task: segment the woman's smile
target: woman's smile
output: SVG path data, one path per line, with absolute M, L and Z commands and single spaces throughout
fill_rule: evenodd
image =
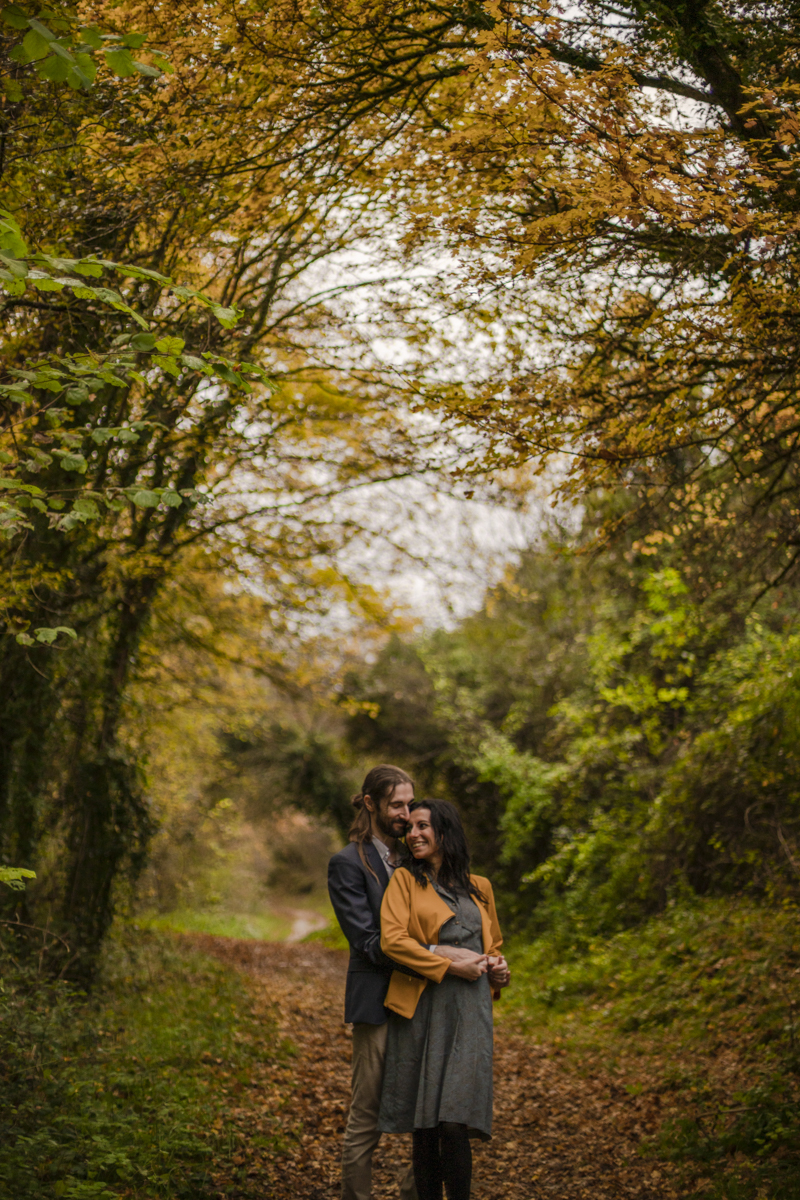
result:
M 406 843 L 412 855 L 417 859 L 428 859 L 437 854 L 437 841 L 430 820 L 430 809 L 419 808 L 411 812 L 406 834 Z

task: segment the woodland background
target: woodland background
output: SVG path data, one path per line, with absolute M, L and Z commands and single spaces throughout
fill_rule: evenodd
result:
M 396 3 L 210 2 L 3 9 L 0 156 L 2 644 L 0 648 L 0 852 L 8 1008 L 18 1029 L 4 1088 L 16 1118 L 44 1077 L 36 1056 L 54 1006 L 127 977 L 109 965 L 132 925 L 279 937 L 296 906 L 324 911 L 324 862 L 347 833 L 350 797 L 370 763 L 394 761 L 413 773 L 420 791 L 453 799 L 467 822 L 477 868 L 494 879 L 531 1012 L 588 1014 L 625 991 L 619 1029 L 662 1037 L 693 1013 L 693 1038 L 734 1048 L 744 1081 L 706 1133 L 676 1132 L 671 1153 L 717 1164 L 695 1188 L 727 1196 L 797 1196 L 797 900 L 800 883 L 800 734 L 798 305 L 800 16 L 794 3 Z M 81 1170 L 43 1148 L 36 1178 L 63 1195 L 153 1194 L 115 1162 Z M 17 1190 L 23 1141 L 0 1168 Z M 32 1105 L 24 1137 L 40 1136 Z

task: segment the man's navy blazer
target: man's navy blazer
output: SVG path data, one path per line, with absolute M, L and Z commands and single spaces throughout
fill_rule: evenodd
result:
M 334 911 L 350 946 L 350 959 L 348 967 L 345 998 L 345 1022 L 360 1022 L 377 1025 L 383 1024 L 389 1015 L 383 1004 L 392 971 L 401 968 L 383 953 L 380 947 L 380 907 L 388 882 L 388 873 L 375 846 L 369 841 L 363 844 L 366 859 L 375 872 L 376 879 L 362 864 L 356 843 L 350 843 L 330 859 L 328 870 L 328 888 Z

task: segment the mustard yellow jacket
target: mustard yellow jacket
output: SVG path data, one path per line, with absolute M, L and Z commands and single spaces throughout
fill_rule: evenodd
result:
M 405 1018 L 413 1017 L 420 997 L 429 980 L 439 983 L 449 968 L 449 960 L 434 954 L 425 948 L 427 944 L 438 944 L 441 928 L 454 914 L 430 884 L 423 888 L 405 867 L 395 870 L 384 895 L 381 910 L 381 949 L 392 959 L 415 970 L 422 978 L 411 977 L 397 970 L 392 973 L 385 1001 L 386 1006 Z M 495 955 L 499 953 L 503 941 L 497 917 L 491 884 L 486 878 L 472 875 L 470 879 L 486 898 L 485 902 L 476 899 L 482 921 L 482 936 L 484 953 Z

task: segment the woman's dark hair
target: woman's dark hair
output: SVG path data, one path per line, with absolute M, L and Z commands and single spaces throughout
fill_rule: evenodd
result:
M 469 873 L 470 855 L 461 819 L 456 807 L 451 802 L 435 799 L 422 799 L 409 804 L 409 812 L 427 808 L 430 812 L 430 822 L 439 848 L 442 853 L 442 863 L 436 879 L 443 887 L 460 891 L 485 902 L 486 898 L 475 884 L 471 882 Z M 408 869 L 422 887 L 426 887 L 432 876 L 432 871 L 426 861 L 415 859 L 406 845 L 401 853 L 400 865 Z
M 400 767 L 384 764 L 372 768 L 365 777 L 360 791 L 352 799 L 352 804 L 356 811 L 349 833 L 349 840 L 357 844 L 359 856 L 364 867 L 377 879 L 377 876 L 367 861 L 363 847 L 365 842 L 371 842 L 371 823 L 370 812 L 364 804 L 364 797 L 369 796 L 378 810 L 383 801 L 390 798 L 399 784 L 407 783 L 414 787 L 413 779 Z

